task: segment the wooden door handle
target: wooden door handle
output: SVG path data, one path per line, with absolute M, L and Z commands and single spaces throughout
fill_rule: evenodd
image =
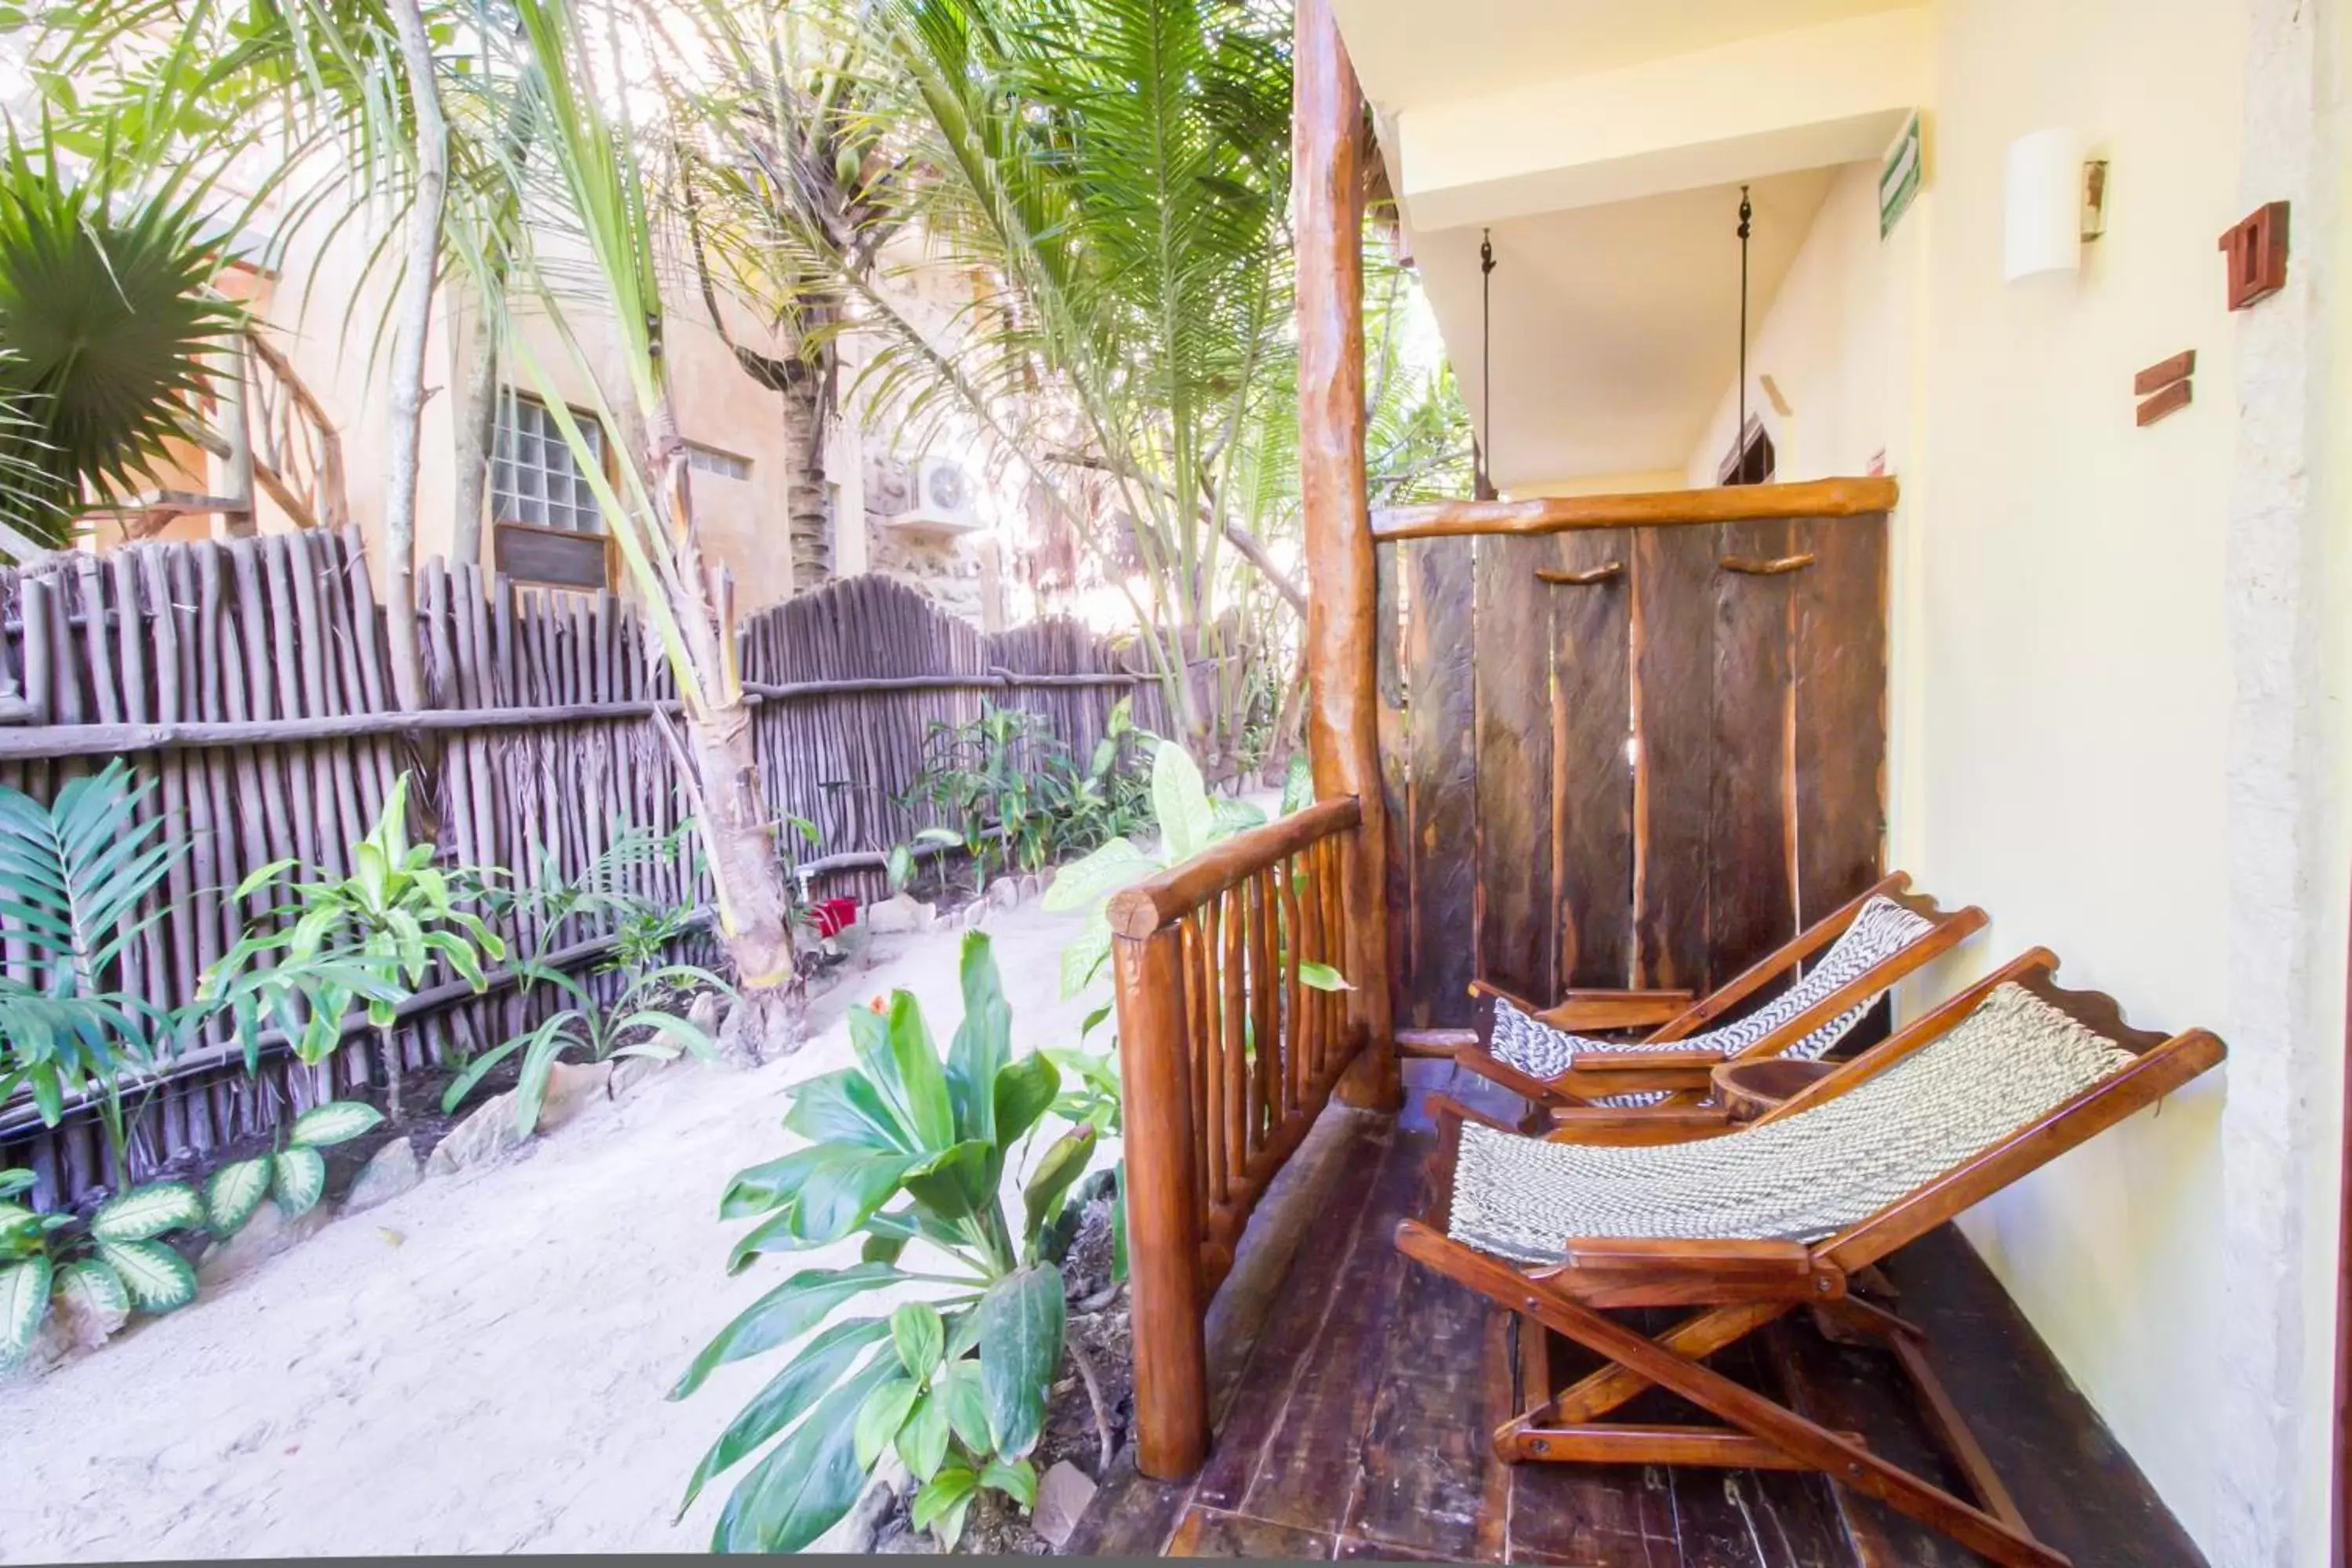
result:
M 1565 585 L 1591 585 L 1601 584 L 1621 576 L 1625 570 L 1622 561 L 1612 561 L 1599 566 L 1579 571 L 1538 569 L 1534 574 L 1538 579 L 1548 584 Z
M 1746 557 L 1726 557 L 1719 562 L 1720 569 L 1744 574 L 1768 576 L 1783 574 L 1801 570 L 1815 563 L 1817 557 L 1814 553 L 1805 552 L 1769 560 Z

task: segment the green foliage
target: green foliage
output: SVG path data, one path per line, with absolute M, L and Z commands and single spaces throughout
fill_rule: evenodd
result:
M 203 1192 L 175 1180 L 123 1187 L 84 1219 L 68 1214 L 39 1213 L 15 1200 L 35 1184 L 30 1171 L 0 1171 L 0 1369 L 22 1360 L 49 1312 L 58 1306 L 99 1325 L 116 1322 L 134 1310 L 156 1316 L 187 1305 L 197 1295 L 197 1276 L 184 1252 L 166 1239 L 175 1234 L 226 1237 L 249 1221 L 264 1195 L 272 1194 L 289 1217 L 314 1205 L 324 1188 L 325 1170 L 319 1150 L 361 1135 L 382 1121 L 382 1114 L 364 1103 L 327 1101 L 312 1108 L 283 1129 L 283 1149 L 223 1167 L 209 1178 Z M 291 1161 L 293 1179 L 278 1176 Z
M 968 934 L 960 958 L 964 1016 L 942 1058 L 914 998 L 903 991 L 849 1014 L 856 1066 L 801 1083 L 784 1123 L 808 1144 L 736 1175 L 720 1204 L 722 1218 L 758 1220 L 733 1248 L 730 1269 L 864 1235 L 864 1259 L 853 1266 L 798 1270 L 739 1314 L 693 1362 L 672 1396 L 689 1395 L 720 1365 L 792 1345 L 782 1367 L 722 1434 L 688 1481 L 681 1515 L 709 1481 L 774 1443 L 736 1486 L 713 1532 L 715 1550 L 786 1552 L 805 1548 L 848 1510 L 883 1455 L 895 1451 L 918 1479 L 917 1522 L 952 1544 L 982 1487 L 1033 1507 L 1036 1478 L 1029 1462 L 1064 1350 L 1064 1280 L 1044 1247 L 1093 1152 L 1097 1129 L 1078 1125 L 1051 1142 L 1029 1169 L 1017 1225 L 999 1196 L 1007 1168 L 1056 1099 L 1060 1075 L 1046 1058 L 1012 1053 L 1012 1020 L 986 935 Z M 877 1289 L 920 1290 L 886 1314 L 825 1322 L 835 1309 Z
M 0 458 L 13 476 L 0 489 L 0 519 L 37 538 L 62 544 L 87 496 L 101 503 L 140 489 L 146 467 L 185 426 L 205 382 L 205 356 L 242 326 L 241 311 L 208 287 L 226 258 L 226 226 L 207 211 L 208 186 L 177 172 L 151 188 L 141 188 L 110 142 L 78 171 L 65 163 L 45 125 L 42 139 L 29 146 L 12 131 L 0 155 L 0 397 L 23 416 L 25 424 L 0 423 Z
M 98 1094 L 118 1186 L 123 1184 L 121 1089 L 124 1075 L 149 1069 L 183 1026 L 152 1001 L 120 988 L 120 956 L 163 915 L 156 890 L 188 848 L 163 837 L 164 818 L 152 806 L 152 784 L 135 784 L 128 764 L 118 759 L 98 773 L 68 781 L 47 805 L 13 788 L 0 786 L 0 914 L 26 953 L 23 964 L 0 976 L 0 1101 L 26 1085 L 45 1124 L 56 1126 L 69 1097 Z
M 990 869 L 1037 871 L 1071 852 L 1087 849 L 1148 823 L 1150 805 L 1139 774 L 1128 761 L 1141 732 L 1133 726 L 1129 704 L 1124 700 L 1113 709 L 1105 735 L 1082 768 L 1039 715 L 984 702 L 979 717 L 961 726 L 934 721 L 927 737 L 921 771 L 898 803 L 908 810 L 928 806 L 956 823 L 955 828 L 925 828 L 916 842 L 960 844 L 971 860 L 976 891 L 984 887 Z
M 482 960 L 503 961 L 507 944 L 470 906 L 488 904 L 493 872 L 472 867 L 436 868 L 433 845 L 409 843 L 406 819 L 409 774 L 397 778 L 372 830 L 352 848 L 349 876 L 281 858 L 251 873 L 236 891 L 239 900 L 267 892 L 278 899 L 207 974 L 199 999 L 231 1012 L 250 1067 L 257 1061 L 259 1027 L 265 1016 L 276 1017 L 305 1063 L 321 1062 L 341 1043 L 344 1011 L 361 1000 L 382 1045 L 393 1118 L 400 1117 L 401 1062 L 391 1037 L 400 1002 L 422 986 L 438 961 L 479 992 L 487 983 Z

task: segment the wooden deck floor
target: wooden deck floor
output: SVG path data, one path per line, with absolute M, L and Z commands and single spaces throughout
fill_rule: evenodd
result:
M 1106 1484 L 1068 1550 L 1086 1554 L 1519 1563 L 1622 1568 L 1966 1568 L 1974 1555 L 1819 1476 L 1712 1470 L 1500 1464 L 1486 1439 L 1510 1405 L 1509 1320 L 1480 1299 L 1402 1259 L 1390 1240 L 1396 1221 L 1416 1207 L 1430 1137 L 1419 1098 L 1453 1077 L 1448 1066 L 1416 1063 L 1414 1107 L 1397 1121 L 1334 1109 L 1267 1200 L 1210 1319 L 1217 1437 L 1209 1463 L 1191 1483 L 1164 1486 L 1121 1468 Z M 1931 1332 L 1937 1367 L 2036 1531 L 2084 1568 L 2196 1565 L 2202 1560 L 1966 1244 L 1948 1228 L 1919 1242 L 1888 1265 L 1904 1312 Z M 1790 1319 L 1716 1363 L 1827 1424 L 1858 1430 L 1882 1453 L 1934 1475 L 1939 1468 L 1883 1352 L 1832 1345 L 1801 1319 Z

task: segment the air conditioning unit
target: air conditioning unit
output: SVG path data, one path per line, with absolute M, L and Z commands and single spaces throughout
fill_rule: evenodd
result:
M 893 526 L 938 533 L 961 533 L 978 531 L 984 526 L 976 510 L 976 485 L 964 465 L 951 458 L 926 457 L 917 466 L 914 503 L 908 510 L 890 520 Z

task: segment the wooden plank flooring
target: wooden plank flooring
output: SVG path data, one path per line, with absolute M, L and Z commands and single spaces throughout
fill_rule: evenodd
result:
M 1417 1207 L 1431 1138 L 1419 1102 L 1433 1087 L 1475 1100 L 1492 1090 L 1442 1063 L 1414 1063 L 1412 1107 L 1398 1121 L 1333 1110 L 1271 1194 L 1210 1317 L 1216 1440 L 1207 1466 L 1188 1484 L 1150 1482 L 1121 1460 L 1067 1549 L 1076 1554 L 1539 1563 L 1583 1568 L 1962 1568 L 1979 1560 L 1937 1535 L 1813 1474 L 1499 1463 L 1486 1434 L 1512 1408 L 1514 1342 L 1508 1316 L 1395 1253 L 1394 1224 Z M 1888 1268 L 1905 1312 L 1935 1335 L 1934 1360 L 2036 1531 L 2084 1568 L 2123 1564 L 2195 1568 L 2200 1558 L 1964 1242 L 1948 1229 L 1915 1244 Z M 1823 1421 L 1858 1430 L 1880 1451 L 1943 1482 L 1940 1462 L 1885 1352 L 1834 1344 L 1794 1318 L 1719 1356 L 1713 1364 Z M 1685 1414 L 1655 1392 L 1625 1413 Z M 1567 1346 L 1552 1340 L 1555 1370 L 1570 1370 Z

